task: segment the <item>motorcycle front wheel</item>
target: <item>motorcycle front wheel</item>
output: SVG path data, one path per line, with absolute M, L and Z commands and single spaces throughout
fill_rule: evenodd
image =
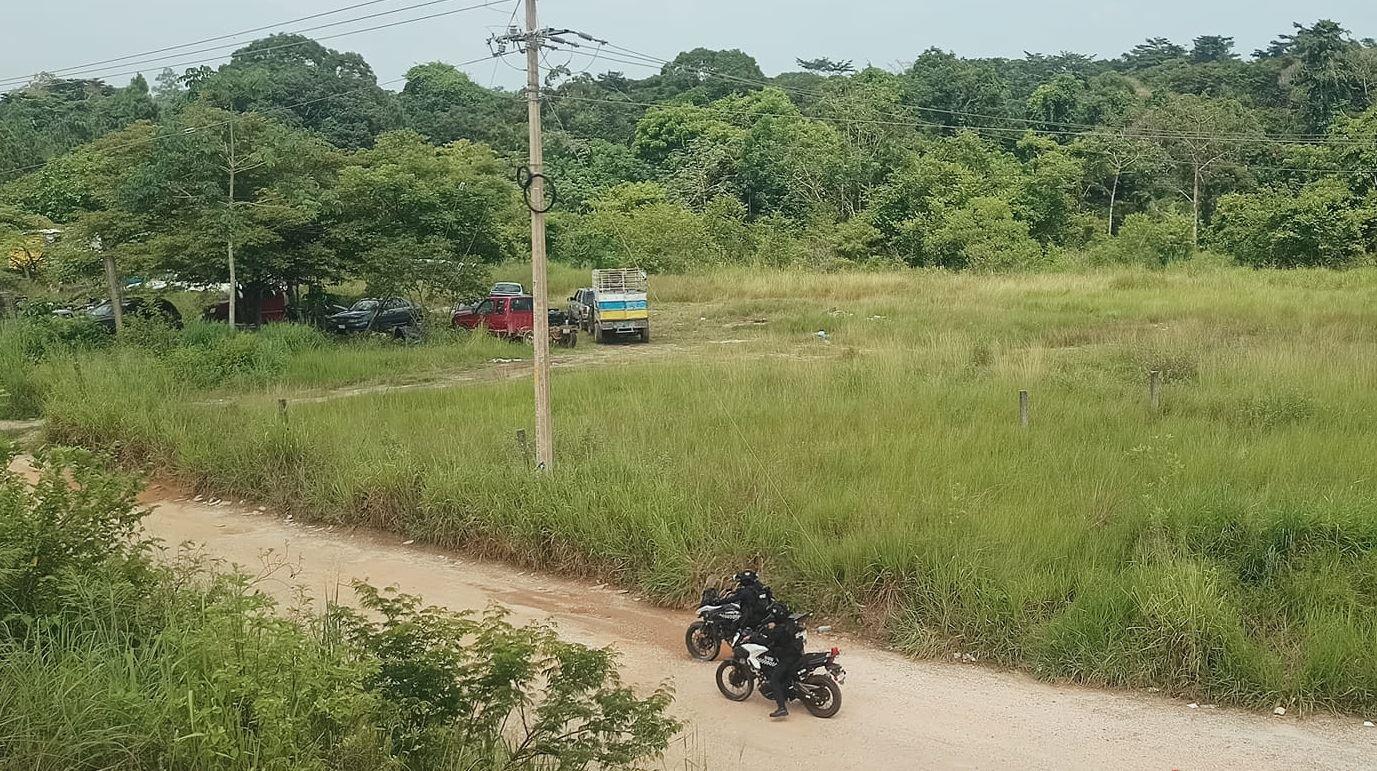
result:
M 739 702 L 748 699 L 753 691 L 755 686 L 754 678 L 749 670 L 735 660 L 730 660 L 722 663 L 716 671 L 716 682 L 720 692 L 730 700 Z
M 689 626 L 686 632 L 685 639 L 686 648 L 692 657 L 697 660 L 708 661 L 716 659 L 720 653 L 721 642 L 714 630 L 702 621 L 696 621 Z
M 808 711 L 817 718 L 831 718 L 837 714 L 841 706 L 841 695 L 840 688 L 832 677 L 819 674 L 811 674 L 802 679 L 799 689 L 800 699 Z

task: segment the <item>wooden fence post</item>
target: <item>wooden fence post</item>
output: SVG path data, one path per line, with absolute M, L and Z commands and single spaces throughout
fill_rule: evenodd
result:
M 1019 416 L 1020 426 L 1024 428 L 1028 428 L 1030 418 L 1029 414 L 1030 408 L 1030 402 L 1029 391 L 1025 390 L 1018 391 L 1019 399 Z
M 1160 370 L 1151 370 L 1149 373 L 1149 394 L 1150 408 L 1153 413 L 1159 412 L 1160 408 L 1160 394 L 1161 374 Z
M 529 451 L 526 432 L 524 429 L 516 429 L 516 439 L 520 455 L 524 461 L 529 465 Z
M 287 407 L 287 401 L 284 397 L 277 400 L 277 411 L 278 417 L 281 422 L 286 423 L 288 418 Z

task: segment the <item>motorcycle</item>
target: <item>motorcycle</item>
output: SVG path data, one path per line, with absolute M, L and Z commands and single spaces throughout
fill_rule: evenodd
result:
M 847 672 L 836 662 L 841 652 L 836 646 L 827 652 L 805 653 L 800 660 L 796 671 L 791 679 L 787 699 L 800 701 L 811 714 L 820 718 L 831 718 L 837 714 L 841 705 L 840 685 L 844 683 Z M 720 692 L 730 700 L 740 702 L 749 698 L 758 685 L 762 696 L 773 701 L 774 695 L 768 681 L 771 670 L 777 663 L 765 646 L 748 639 L 734 646 L 732 658 L 719 665 L 716 675 L 716 682 Z M 801 623 L 806 615 L 798 618 Z
M 737 603 L 721 603 L 721 595 L 716 588 L 707 588 L 703 592 L 697 612 L 699 619 L 688 626 L 685 636 L 686 649 L 694 659 L 705 661 L 715 660 L 720 653 L 722 642 L 726 641 L 734 645 L 739 641 L 742 610 Z

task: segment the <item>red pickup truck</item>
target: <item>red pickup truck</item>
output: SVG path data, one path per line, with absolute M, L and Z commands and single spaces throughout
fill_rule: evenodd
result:
M 531 295 L 518 295 L 510 296 L 492 295 L 474 304 L 461 304 L 454 309 L 450 322 L 454 328 L 476 329 L 481 326 L 485 326 L 489 333 L 507 339 L 530 338 L 534 328 L 534 301 Z M 567 347 L 575 347 L 576 331 L 561 311 L 550 311 L 550 327 L 551 339 L 558 344 Z
M 533 299 L 530 295 L 500 296 L 493 295 L 486 298 L 473 305 L 461 305 L 455 308 L 451 319 L 453 327 L 475 329 L 484 324 L 489 332 L 500 337 L 509 338 L 529 336 L 533 329 Z

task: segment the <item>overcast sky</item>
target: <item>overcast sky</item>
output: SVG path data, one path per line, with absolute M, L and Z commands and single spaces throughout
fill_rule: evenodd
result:
M 1232 35 L 1244 54 L 1262 46 L 1298 21 L 1308 24 L 1319 18 L 1335 18 L 1357 37 L 1377 37 L 1377 0 L 1087 0 L 918 2 L 913 0 L 694 0 L 541 0 L 542 25 L 577 28 L 636 50 L 666 58 L 691 47 L 739 48 L 755 56 L 768 75 L 793 68 L 793 58 L 825 56 L 894 68 L 932 45 L 968 56 L 1021 56 L 1024 51 L 1052 53 L 1065 50 L 1114 57 L 1148 36 L 1166 36 L 1184 44 L 1200 34 Z M 8 36 L 0 50 L 0 79 L 48 71 L 198 40 L 354 4 L 353 0 L 0 0 L 2 26 L 26 32 Z M 486 55 L 485 37 L 505 25 L 518 0 L 506 0 L 502 5 L 325 41 L 326 46 L 362 53 L 383 80 L 400 78 L 413 63 L 436 60 L 459 62 Z M 165 63 L 181 68 L 212 53 L 197 53 L 154 63 L 128 62 L 103 65 L 94 73 L 123 84 L 136 63 L 151 81 Z M 482 0 L 441 0 L 428 7 L 311 33 L 320 36 L 470 5 Z M 504 63 L 486 62 L 465 68 L 478 82 L 517 86 L 520 74 Z M 372 6 L 291 26 L 295 29 L 403 7 L 423 0 L 388 0 Z M 593 70 L 616 69 L 641 77 L 651 70 L 603 61 L 594 64 Z M 551 64 L 564 62 L 563 55 L 551 54 Z M 589 60 L 574 59 L 577 70 Z

